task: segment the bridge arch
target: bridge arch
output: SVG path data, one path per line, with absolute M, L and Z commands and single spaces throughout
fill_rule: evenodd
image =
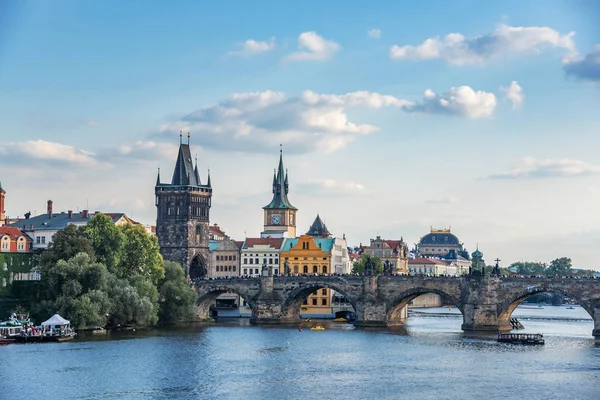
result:
M 218 296 L 225 293 L 234 293 L 238 295 L 246 301 L 252 310 L 252 316 L 256 314 L 255 298 L 249 293 L 233 285 L 224 284 L 219 284 L 197 288 L 197 295 L 195 304 L 196 308 L 196 317 L 199 319 L 205 319 L 211 316 L 209 314 L 210 307 L 215 301 Z
M 281 312 L 283 317 L 288 320 L 296 320 L 300 318 L 300 311 L 303 301 L 312 293 L 319 289 L 327 288 L 343 295 L 352 306 L 356 313 L 357 307 L 357 299 L 353 297 L 343 285 L 343 283 L 341 284 L 334 283 L 323 280 L 324 281 L 318 281 L 300 284 L 299 286 L 289 291 L 282 305 Z
M 440 289 L 424 287 L 415 287 L 402 292 L 393 297 L 392 300 L 388 301 L 386 305 L 386 324 L 389 326 L 400 325 L 404 323 L 404 319 L 401 311 L 414 299 L 424 294 L 433 293 L 441 296 L 442 299 L 454 305 L 464 314 L 463 305 L 459 298 Z
M 529 297 L 541 293 L 558 293 L 570 298 L 575 299 L 584 310 L 594 319 L 594 306 L 590 301 L 570 290 L 566 289 L 560 285 L 533 285 L 513 293 L 505 300 L 500 303 L 498 309 L 498 320 L 500 324 L 504 323 L 508 323 L 513 312 L 521 303 Z

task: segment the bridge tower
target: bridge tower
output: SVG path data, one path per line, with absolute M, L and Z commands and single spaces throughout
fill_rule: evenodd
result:
M 209 258 L 209 213 L 211 205 L 212 191 L 210 175 L 209 171 L 206 184 L 202 184 L 199 176 L 197 162 L 193 165 L 189 142 L 190 133 L 186 144 L 182 142 L 182 135 L 180 131 L 180 144 L 176 163 L 172 178 L 171 183 L 161 183 L 159 168 L 155 189 L 155 204 L 157 208 L 157 215 L 156 232 L 161 253 L 164 259 L 180 263 L 184 269 L 186 275 L 192 279 L 206 277 Z
M 278 238 L 283 237 L 296 238 L 296 216 L 297 208 L 292 205 L 288 199 L 289 185 L 288 174 L 283 165 L 282 149 L 280 151 L 280 156 L 278 168 L 274 173 L 273 180 L 273 198 L 269 204 L 263 207 L 264 213 L 264 231 L 261 233 L 261 237 L 271 237 Z

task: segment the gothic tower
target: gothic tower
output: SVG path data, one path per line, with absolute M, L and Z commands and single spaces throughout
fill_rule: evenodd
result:
M 271 237 L 278 238 L 283 237 L 296 238 L 296 215 L 297 209 L 289 201 L 287 197 L 289 189 L 288 175 L 283 166 L 282 152 L 280 149 L 280 156 L 278 168 L 273 177 L 273 198 L 269 204 L 263 207 L 264 213 L 264 230 L 261 234 L 261 237 Z
M 157 210 L 157 217 L 156 232 L 161 253 L 164 259 L 180 263 L 184 269 L 186 275 L 193 279 L 206 277 L 209 258 L 209 234 L 208 230 L 209 222 L 209 212 L 211 205 L 212 191 L 209 171 L 206 185 L 202 185 L 198 171 L 197 160 L 194 168 L 192 161 L 188 135 L 188 144 L 183 144 L 180 132 L 180 143 L 178 155 L 172 179 L 170 184 L 160 182 L 160 169 L 155 188 L 155 199 Z
M 5 196 L 6 192 L 3 188 L 1 182 L 0 183 L 0 226 L 6 226 L 5 207 Z

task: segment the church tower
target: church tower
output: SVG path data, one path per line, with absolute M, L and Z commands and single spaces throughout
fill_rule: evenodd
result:
M 171 183 L 161 183 L 159 171 L 155 188 L 155 204 L 157 208 L 157 217 L 156 232 L 161 253 L 164 259 L 180 263 L 184 269 L 186 275 L 193 279 L 206 277 L 209 258 L 209 230 L 209 211 L 211 206 L 212 190 L 209 171 L 206 185 L 201 184 L 197 163 L 193 166 L 189 142 L 190 136 L 188 132 L 188 142 L 184 145 L 180 132 L 180 143 L 178 155 Z
M 274 173 L 273 180 L 273 198 L 269 204 L 263 207 L 264 213 L 264 230 L 261 234 L 261 237 L 267 237 L 280 238 L 285 237 L 292 238 L 296 238 L 296 215 L 297 209 L 289 201 L 287 197 L 289 189 L 288 175 L 283 166 L 282 150 L 280 150 L 280 156 L 278 168 Z
M 5 196 L 6 192 L 3 188 L 1 182 L 0 183 L 0 226 L 4 226 L 6 225 L 5 206 Z

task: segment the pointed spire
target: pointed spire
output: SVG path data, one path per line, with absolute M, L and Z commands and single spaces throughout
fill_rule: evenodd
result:
M 197 185 L 201 185 L 201 181 L 198 170 L 198 165 L 197 156 L 196 154 L 195 161 L 194 174 L 196 182 Z
M 266 206 L 262 208 L 267 209 L 287 209 L 298 210 L 291 204 L 287 198 L 288 188 L 287 172 L 284 168 L 283 163 L 282 151 L 282 147 L 280 144 L 280 157 L 278 167 L 274 174 L 273 187 L 273 200 Z
M 188 142 L 187 144 L 189 145 L 190 143 L 190 133 L 189 130 L 187 134 Z
M 156 186 L 159 186 L 161 184 L 160 179 L 160 166 L 158 169 L 157 177 Z M 0 185 L 0 191 L 1 189 L 1 183 Z
M 286 168 L 285 175 L 285 182 L 284 180 L 285 193 L 288 194 L 289 190 L 288 174 L 288 170 Z
M 211 187 L 211 180 L 210 173 L 210 169 L 208 169 L 208 175 L 207 186 L 210 187 Z
M 180 144 L 182 144 L 182 130 L 180 130 Z

